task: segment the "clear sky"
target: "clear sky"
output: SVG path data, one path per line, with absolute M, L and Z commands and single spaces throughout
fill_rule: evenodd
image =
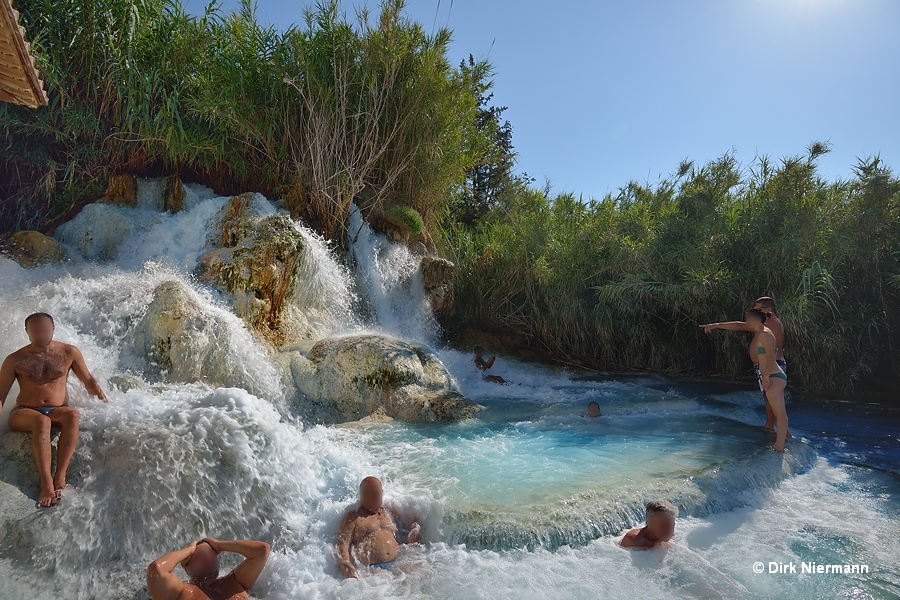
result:
M 490 60 L 496 70 L 494 103 L 509 107 L 504 116 L 512 123 L 519 170 L 536 177 L 538 185 L 549 179 L 554 189 L 599 198 L 632 180 L 654 181 L 675 171 L 681 158 L 705 162 L 733 148 L 745 166 L 759 153 L 776 158 L 802 153 L 810 141 L 830 141 L 834 151 L 819 160 L 821 174 L 831 179 L 849 177 L 857 157 L 879 154 L 896 173 L 900 172 L 900 0 L 482 0 L 407 0 L 407 14 L 430 30 L 437 23 L 455 31 L 450 55 L 455 64 L 470 54 Z M 258 0 L 258 18 L 282 28 L 299 21 L 307 0 Z M 206 1 L 188 0 L 188 9 L 199 13 Z M 365 2 L 342 2 L 350 13 Z M 235 7 L 235 0 L 223 0 L 223 9 Z

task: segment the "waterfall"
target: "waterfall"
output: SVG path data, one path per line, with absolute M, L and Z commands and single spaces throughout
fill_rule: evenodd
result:
M 421 259 L 415 255 L 404 245 L 391 243 L 384 235 L 375 233 L 363 219 L 361 211 L 354 204 L 349 220 L 350 260 L 363 303 L 365 312 L 373 326 L 398 337 L 432 345 L 438 340 L 439 328 L 425 294 L 420 266 Z
M 340 256 L 335 247 L 301 222 L 294 223 L 307 245 L 301 261 L 293 302 L 294 306 L 303 313 L 318 338 L 363 330 L 381 332 L 419 343 L 436 343 L 440 330 L 428 303 L 423 286 L 420 260 L 403 245 L 392 243 L 383 235 L 375 233 L 363 219 L 360 211 L 354 205 L 350 219 L 351 245 L 346 257 Z M 189 274 L 196 269 L 200 256 L 214 245 L 220 225 L 219 218 L 228 198 L 215 196 L 210 190 L 194 185 L 185 186 L 185 210 L 175 214 L 160 212 L 162 185 L 158 180 L 138 180 L 137 205 L 133 208 L 97 203 L 88 205 L 76 218 L 60 227 L 56 235 L 76 256 L 115 264 L 124 269 L 136 270 L 152 260 Z M 259 194 L 255 194 L 249 210 L 259 218 L 278 213 L 277 207 Z

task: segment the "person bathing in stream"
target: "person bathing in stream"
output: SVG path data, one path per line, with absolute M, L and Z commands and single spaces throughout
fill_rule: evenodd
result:
M 58 503 L 66 484 L 66 473 L 75 449 L 79 432 L 79 412 L 68 404 L 67 381 L 70 370 L 83 383 L 88 392 L 102 400 L 107 401 L 104 391 L 88 369 L 80 350 L 74 346 L 52 340 L 55 328 L 53 317 L 46 313 L 33 313 L 25 319 L 25 330 L 31 343 L 6 357 L 0 368 L 0 410 L 14 383 L 18 380 L 19 390 L 15 408 L 10 412 L 8 422 L 10 430 L 32 434 L 31 447 L 40 482 L 38 506 L 47 507 Z M 54 426 L 61 429 L 58 445 L 56 473 L 51 473 L 51 430 Z
M 755 301 L 754 308 L 766 313 L 767 318 L 765 324 L 775 337 L 775 358 L 776 362 L 783 372 L 787 375 L 787 365 L 784 355 L 784 326 L 782 321 L 777 317 L 775 300 L 770 297 L 761 297 Z M 707 334 L 716 329 L 738 331 L 752 331 L 745 321 L 732 321 L 730 322 L 705 324 L 700 326 Z M 761 375 L 757 367 L 756 372 L 766 409 L 767 417 L 763 428 L 774 431 L 775 415 L 767 396 L 766 390 L 763 389 Z M 786 438 L 792 437 L 788 430 Z
M 263 570 L 270 552 L 270 545 L 262 541 L 244 540 L 225 541 L 213 538 L 205 538 L 199 541 L 193 541 L 184 548 L 169 553 L 153 561 L 146 571 L 146 580 L 151 597 L 155 600 L 207 599 L 214 600 L 240 600 L 249 598 L 247 593 L 257 580 Z M 226 576 L 219 577 L 219 555 L 223 552 L 234 552 L 244 556 L 245 560 Z M 172 572 L 180 564 L 190 579 L 187 584 Z
M 787 383 L 787 376 L 775 359 L 776 353 L 776 338 L 772 331 L 766 328 L 767 314 L 758 308 L 751 308 L 746 311 L 745 318 L 745 327 L 755 334 L 749 348 L 749 355 L 755 366 L 760 385 L 773 412 L 777 430 L 776 441 L 774 445 L 769 447 L 773 450 L 784 453 L 789 424 L 785 407 L 784 394 Z
M 484 359 L 484 349 L 481 345 L 474 348 L 474 364 L 479 371 L 483 372 L 491 368 L 494 364 L 496 356 L 492 356 L 488 359 Z M 483 377 L 485 381 L 503 384 L 507 383 L 500 375 L 485 375 Z
M 633 529 L 626 533 L 620 542 L 621 547 L 640 549 L 651 549 L 661 543 L 670 541 L 674 535 L 675 525 L 675 519 L 677 515 L 677 508 L 669 501 L 662 499 L 650 501 L 646 506 L 645 515 L 645 526 Z
M 593 401 L 588 404 L 587 410 L 586 417 L 591 418 L 596 418 L 601 416 L 600 405 L 595 401 Z
M 383 489 L 381 481 L 375 477 L 370 476 L 363 479 L 359 488 L 360 497 L 359 508 L 348 512 L 343 519 L 338 535 L 336 546 L 338 566 L 345 577 L 359 577 L 355 562 L 370 568 L 389 569 L 393 566 L 399 552 L 398 529 L 396 522 L 401 519 L 401 515 L 383 507 Z M 420 525 L 413 518 L 407 538 L 407 544 L 421 544 Z

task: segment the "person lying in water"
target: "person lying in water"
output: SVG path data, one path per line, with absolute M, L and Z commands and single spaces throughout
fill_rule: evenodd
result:
M 476 346 L 474 350 L 474 364 L 479 371 L 483 372 L 491 368 L 494 364 L 496 356 L 492 356 L 488 359 L 484 359 L 484 348 L 480 346 Z M 483 377 L 485 381 L 496 383 L 505 384 L 506 382 L 500 375 L 485 375 Z
M 8 423 L 11 430 L 31 434 L 31 448 L 39 477 L 40 489 L 37 505 L 41 507 L 52 506 L 58 502 L 66 485 L 66 473 L 77 443 L 79 432 L 79 412 L 68 404 L 67 381 L 70 370 L 82 382 L 89 393 L 106 402 L 106 395 L 87 367 L 80 351 L 74 346 L 52 340 L 56 326 L 52 316 L 46 313 L 34 313 L 25 318 L 25 331 L 31 343 L 6 357 L 0 368 L 0 410 L 15 381 L 19 383 L 19 392 L 14 409 L 10 412 Z M 51 473 L 51 430 L 54 426 L 61 429 L 57 452 L 57 464 L 55 473 Z
M 401 515 L 383 507 L 383 489 L 381 481 L 375 477 L 370 476 L 363 479 L 359 488 L 360 497 L 359 508 L 347 512 L 340 527 L 336 544 L 338 567 L 345 577 L 359 577 L 354 561 L 369 568 L 390 569 L 393 565 L 399 552 L 398 529 L 396 522 L 401 519 Z M 420 525 L 413 518 L 407 538 L 408 545 L 421 543 Z
M 199 541 L 193 541 L 184 548 L 169 553 L 152 562 L 145 573 L 149 591 L 153 600 L 178 600 L 185 599 L 236 600 L 249 598 L 247 592 L 253 587 L 264 568 L 270 552 L 270 545 L 264 542 L 251 540 L 224 541 L 213 538 L 205 538 Z M 245 560 L 226 576 L 219 577 L 219 555 L 223 552 L 233 552 L 244 556 Z M 190 578 L 187 584 L 172 572 L 180 564 Z
M 668 542 L 674 536 L 675 524 L 675 519 L 677 515 L 677 509 L 669 500 L 659 499 L 647 503 L 645 511 L 645 526 L 633 529 L 626 533 L 620 542 L 621 547 L 640 549 L 651 549 L 663 542 Z
M 770 297 L 759 297 L 754 304 L 754 308 L 758 309 L 767 314 L 766 326 L 775 337 L 775 356 L 776 362 L 783 372 L 787 375 L 787 364 L 784 355 L 784 327 L 783 323 L 776 314 L 776 305 L 774 299 Z M 751 331 L 750 327 L 743 321 L 732 321 L 728 322 L 704 324 L 699 326 L 707 333 L 717 329 L 736 331 Z M 763 427 L 769 430 L 774 430 L 775 416 L 765 390 L 762 388 L 761 375 L 757 369 L 756 375 L 760 383 L 760 389 L 766 406 L 766 421 Z M 786 438 L 792 437 L 788 430 Z
M 592 418 L 596 418 L 601 416 L 600 405 L 595 401 L 593 401 L 588 404 L 587 410 L 586 417 Z

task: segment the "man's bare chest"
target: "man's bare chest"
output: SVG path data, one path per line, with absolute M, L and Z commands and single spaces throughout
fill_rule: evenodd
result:
M 45 385 L 66 377 L 72 362 L 62 351 L 51 351 L 44 353 L 37 353 L 29 355 L 16 364 L 15 370 L 17 377 L 35 385 Z
M 357 520 L 355 528 L 356 539 L 362 539 L 377 531 L 386 530 L 393 532 L 397 529 L 392 520 L 386 515 L 373 515 L 366 517 L 361 517 Z

